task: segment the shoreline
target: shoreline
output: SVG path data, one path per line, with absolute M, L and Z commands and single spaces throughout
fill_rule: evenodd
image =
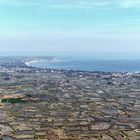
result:
M 34 63 L 36 63 L 45 61 L 47 61 L 43 59 L 41 60 L 35 60 L 27 61 L 26 60 L 25 65 L 30 66 Z
M 107 73 L 111 74 L 109 73 L 122 74 L 126 74 L 130 75 L 135 74 L 139 74 L 140 72 L 140 71 L 133 71 L 135 72 L 127 71 L 104 71 L 100 70 L 100 71 L 95 70 L 94 72 L 94 70 L 90 71 L 86 70 L 80 70 L 76 69 L 78 70 L 74 69 L 62 69 L 52 68 L 48 68 L 44 67 L 46 68 L 37 67 L 29 65 L 26 66 L 35 68 L 39 69 L 37 68 L 44 70 L 48 70 L 60 72 L 60 71 L 63 72 L 65 72 L 63 71 L 70 73 L 68 72 L 72 72 L 76 73 L 74 72 L 83 73 L 81 74 L 86 73 Z
M 29 67 L 31 67 L 43 69 L 57 70 L 60 71 L 76 71 L 80 72 L 78 71 L 85 72 L 97 72 L 101 73 L 99 72 L 103 73 L 101 72 L 109 73 L 107 72 L 112 73 L 132 73 L 130 74 L 134 73 L 137 74 L 135 73 L 140 73 L 140 71 L 136 70 L 137 71 L 124 71 L 126 70 L 122 71 L 110 71 L 106 70 L 108 71 L 104 70 L 89 70 L 75 69 L 69 69 L 59 68 L 61 69 L 57 68 L 52 68 L 42 67 L 32 66 L 32 64 L 37 63 L 48 61 L 49 62 L 53 61 L 53 58 L 52 60 L 48 59 L 38 59 L 34 60 L 29 60 L 24 62 L 25 65 Z

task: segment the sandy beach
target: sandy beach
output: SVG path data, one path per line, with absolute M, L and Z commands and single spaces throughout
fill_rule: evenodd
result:
M 30 66 L 32 65 L 30 64 L 41 62 L 46 61 L 42 59 L 43 60 L 34 60 L 25 62 L 25 65 Z

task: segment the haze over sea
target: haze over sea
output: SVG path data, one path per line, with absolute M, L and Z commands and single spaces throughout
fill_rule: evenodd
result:
M 54 59 L 51 61 L 40 61 L 33 63 L 31 63 L 31 66 L 43 68 L 61 69 L 70 70 L 92 71 L 96 71 L 115 72 L 139 72 L 140 70 L 140 55 L 137 53 L 105 53 L 79 52 L 49 52 L 47 53 L 30 53 L 30 56 L 54 56 Z M 28 53 L 25 54 L 28 55 Z

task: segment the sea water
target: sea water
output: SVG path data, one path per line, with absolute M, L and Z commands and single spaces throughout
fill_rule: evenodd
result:
M 115 72 L 139 72 L 140 70 L 140 55 L 135 53 L 136 54 L 128 53 L 90 53 L 84 52 L 86 53 L 80 53 L 77 52 L 73 53 L 47 53 L 43 56 L 55 56 L 53 57 L 55 58 L 50 61 L 41 61 L 34 63 L 31 64 L 31 66 L 43 68 L 59 69 L 60 71 L 61 69 L 68 70 L 72 70 L 91 71 L 96 71 Z

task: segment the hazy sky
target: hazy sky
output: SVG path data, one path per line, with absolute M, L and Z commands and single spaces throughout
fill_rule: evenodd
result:
M 0 51 L 55 51 L 80 51 L 108 52 L 108 51 L 112 52 L 116 51 L 123 52 L 140 52 L 140 0 L 0 0 Z

